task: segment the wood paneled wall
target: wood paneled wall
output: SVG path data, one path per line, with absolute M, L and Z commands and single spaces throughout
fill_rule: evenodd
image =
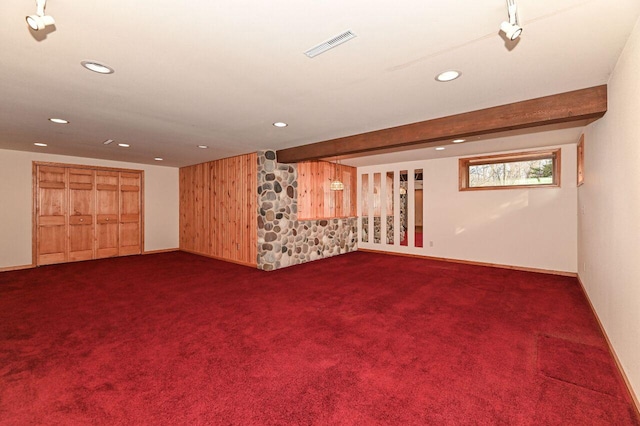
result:
M 357 168 L 321 161 L 298 162 L 298 220 L 340 217 L 356 216 L 357 212 L 356 184 L 357 174 Z M 344 191 L 330 191 L 330 184 L 336 175 L 344 184 Z
M 257 154 L 253 153 L 181 168 L 180 173 L 180 249 L 212 257 L 252 266 L 257 266 Z

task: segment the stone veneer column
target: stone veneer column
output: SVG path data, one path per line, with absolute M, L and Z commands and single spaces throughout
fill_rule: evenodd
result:
M 257 263 L 259 269 L 269 271 L 356 250 L 357 246 L 357 221 L 356 217 L 297 221 L 297 165 L 278 164 L 275 151 L 258 151 L 258 238 Z

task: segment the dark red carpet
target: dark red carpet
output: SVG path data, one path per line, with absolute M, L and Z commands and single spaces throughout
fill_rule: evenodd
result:
M 421 232 L 415 232 L 414 235 L 414 247 L 423 247 L 423 233 Z M 400 242 L 400 245 L 407 246 L 408 244 L 408 235 L 406 232 L 403 238 Z
M 0 274 L 0 425 L 79 424 L 370 425 L 374 424 L 413 425 L 640 425 L 595 321 L 575 279 L 538 274 L 358 252 L 273 272 L 265 272 L 184 253 L 137 256 L 54 266 Z

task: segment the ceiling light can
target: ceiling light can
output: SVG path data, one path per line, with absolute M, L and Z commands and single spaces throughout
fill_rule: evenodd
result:
M 114 69 L 106 65 L 99 63 L 95 61 L 81 61 L 81 65 L 85 68 L 91 71 L 102 74 L 111 74 L 115 72 Z
M 440 82 L 447 82 L 452 81 L 460 77 L 463 74 L 459 71 L 455 70 L 447 70 L 437 75 L 435 79 Z
M 69 121 L 65 119 L 57 118 L 49 118 L 49 122 L 50 121 L 57 124 L 69 124 Z
M 453 143 L 461 143 L 467 141 L 464 139 L 456 139 L 451 142 Z
M 273 126 L 280 128 L 283 128 L 288 126 L 288 124 L 283 122 L 275 122 L 274 121 Z

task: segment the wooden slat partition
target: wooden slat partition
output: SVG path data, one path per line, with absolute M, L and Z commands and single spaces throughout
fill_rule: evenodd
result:
M 298 162 L 298 220 L 355 216 L 357 211 L 356 200 L 356 184 L 357 172 L 354 167 L 339 165 L 323 161 Z M 345 186 L 343 191 L 330 191 L 331 180 L 337 175 Z
M 257 266 L 257 154 L 253 153 L 180 168 L 180 249 L 187 251 L 251 266 Z

